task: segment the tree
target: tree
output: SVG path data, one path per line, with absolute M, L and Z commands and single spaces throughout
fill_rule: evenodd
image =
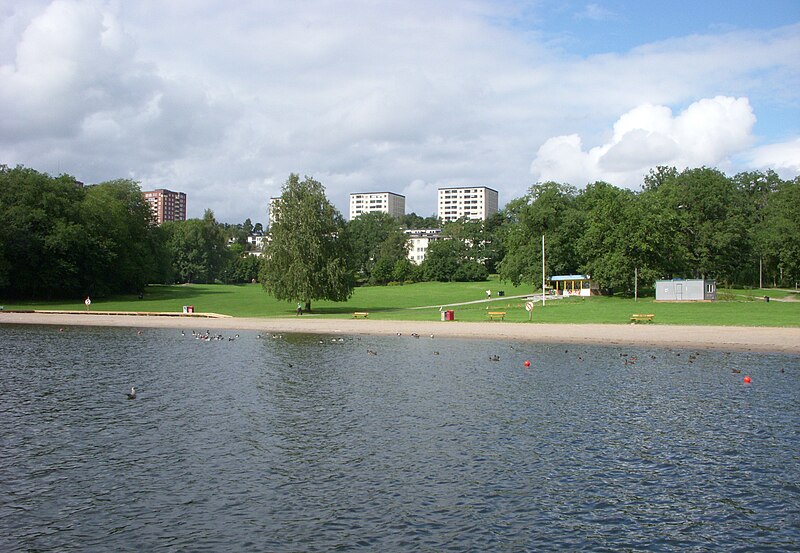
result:
M 398 221 L 402 228 L 414 230 L 421 229 L 425 229 L 440 228 L 442 223 L 439 218 L 433 215 L 426 217 L 420 216 L 413 212 L 412 213 L 404 215 L 398 219 Z
M 451 281 L 482 281 L 488 279 L 488 272 L 484 266 L 473 258 L 470 248 L 461 240 L 450 238 L 444 238 L 431 243 L 426 254 L 426 258 L 421 267 L 427 280 L 435 280 L 444 282 Z
M 445 282 L 453 281 L 460 264 L 467 255 L 467 248 L 462 242 L 450 239 L 440 239 L 430 243 L 423 263 L 425 278 L 431 280 Z
M 265 261 L 261 273 L 262 286 L 277 299 L 304 302 L 306 310 L 310 312 L 312 300 L 346 301 L 352 293 L 354 285 L 354 275 L 351 263 L 352 254 L 343 217 L 326 198 L 323 185 L 308 176 L 301 182 L 297 174 L 291 174 L 284 185 L 275 222 L 271 227 L 272 240 L 265 250 Z
M 162 225 L 168 237 L 167 243 L 172 256 L 175 275 L 179 282 L 194 283 L 212 283 L 221 277 L 226 264 L 231 256 L 226 247 L 226 240 L 222 228 L 216 223 L 212 210 L 206 210 L 203 219 L 191 219 L 184 221 L 177 221 L 167 222 Z
M 591 275 L 592 279 L 600 288 L 629 290 L 633 289 L 634 271 L 637 266 L 636 256 L 632 255 L 634 247 L 630 237 L 631 229 L 638 225 L 632 207 L 634 196 L 632 192 L 622 190 L 604 182 L 596 182 L 587 186 L 578 197 L 576 203 L 584 218 L 583 232 L 576 238 L 576 247 L 580 257 L 585 260 L 581 268 L 583 273 Z
M 258 279 L 261 266 L 261 257 L 256 255 L 251 255 L 239 244 L 232 244 L 228 249 L 228 259 L 218 278 L 224 283 L 231 284 L 249 283 Z
M 415 270 L 416 266 L 406 257 L 405 258 L 397 260 L 392 272 L 392 280 L 398 282 L 415 281 Z
M 746 198 L 733 182 L 718 170 L 707 168 L 685 169 L 679 174 L 670 174 L 651 191 L 658 209 L 671 215 L 665 221 L 678 240 L 674 250 L 681 255 L 675 259 L 671 272 L 677 276 L 709 277 L 732 283 L 751 256 L 752 242 L 748 229 Z
M 407 259 L 409 244 L 406 235 L 397 229 L 389 233 L 380 245 L 377 251 L 376 260 L 370 280 L 371 284 L 385 284 L 395 279 L 394 272 L 398 262 Z
M 388 255 L 392 258 L 383 261 L 384 266 L 389 266 L 389 272 L 399 256 L 407 255 L 406 237 L 396 219 L 385 213 L 379 212 L 369 212 L 356 217 L 348 223 L 348 234 L 351 244 L 354 265 L 358 275 L 371 282 L 388 282 L 392 278 L 383 273 L 381 278 L 373 279 L 373 272 L 375 265 L 379 263 L 382 256 Z
M 78 186 L 73 178 L 66 175 L 57 178 L 20 166 L 12 169 L 0 164 L 0 236 L 3 246 L 3 263 L 0 272 L 5 274 L 6 287 L 3 294 L 14 297 L 45 298 L 77 295 L 84 282 L 81 277 L 81 260 L 85 231 L 81 220 L 80 205 L 85 193 L 84 189 Z
M 775 223 L 775 220 L 767 221 L 768 213 L 776 213 L 775 209 L 770 209 L 770 204 L 780 199 L 779 191 L 784 183 L 773 170 L 769 170 L 765 173 L 758 171 L 738 173 L 732 179 L 739 191 L 745 195 L 746 201 L 747 216 L 753 245 L 752 258 L 737 276 L 738 280 L 760 285 L 764 277 L 776 284 L 782 273 L 780 255 L 772 238 L 774 234 L 768 223 Z
M 503 214 L 497 213 L 485 220 L 477 220 L 464 217 L 444 225 L 442 234 L 446 237 L 461 241 L 467 248 L 467 258 L 485 267 L 488 273 L 496 270 L 497 263 L 502 259 L 503 251 L 500 235 L 500 228 L 504 222 Z
M 68 175 L 54 177 L 21 167 L 10 170 L 3 165 L 0 169 L 0 215 L 4 223 L 0 228 L 3 262 L 0 271 L 0 284 L 7 295 L 32 298 L 68 297 L 141 291 L 147 283 L 160 278 L 163 258 L 163 242 L 151 222 L 150 208 L 142 196 L 138 183 L 124 179 L 83 187 Z
M 800 281 L 800 176 L 790 181 L 785 181 L 780 183 L 765 209 L 764 220 L 764 228 L 761 233 L 760 244 L 768 255 L 773 256 L 777 261 L 777 267 L 780 279 L 793 283 Z
M 547 245 L 547 269 L 550 274 L 569 274 L 577 271 L 582 262 L 576 250 L 576 239 L 582 232 L 582 216 L 575 206 L 575 187 L 551 182 L 533 185 L 527 195 L 508 204 L 505 211 L 506 224 L 502 233 L 505 256 L 498 266 L 501 279 L 509 281 L 518 286 L 522 282 L 536 283 L 541 281 L 542 256 L 541 251 L 541 236 L 545 234 Z
M 138 183 L 128 179 L 119 179 L 87 187 L 82 207 L 82 216 L 86 233 L 86 242 L 83 248 L 85 266 L 83 272 L 88 281 L 88 292 L 101 295 L 118 291 L 141 292 L 148 283 L 157 279 L 159 271 L 160 248 L 164 246 L 159 242 L 151 222 L 151 212 L 149 206 L 142 196 Z

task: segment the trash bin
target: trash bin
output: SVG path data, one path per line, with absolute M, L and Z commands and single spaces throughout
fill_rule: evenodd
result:
M 764 301 L 768 303 L 770 301 L 770 297 L 768 296 L 764 296 Z
M 441 311 L 440 316 L 441 314 L 441 321 L 445 321 L 446 319 L 446 313 L 445 311 Z
M 192 313 L 194 312 L 194 308 L 191 304 L 190 306 L 187 306 L 188 310 L 188 313 Z
M 182 309 L 182 312 L 185 314 L 189 313 L 188 312 L 188 306 L 184 305 Z
M 453 321 L 454 319 L 454 310 L 448 310 L 446 311 L 445 312 L 445 320 L 448 321 Z
M 503 290 L 499 290 L 501 291 L 498 291 L 498 296 L 500 297 L 504 297 L 504 293 L 505 294 Z

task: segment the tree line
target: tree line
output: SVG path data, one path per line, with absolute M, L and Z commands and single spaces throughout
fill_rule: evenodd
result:
M 578 191 L 572 186 L 550 182 L 534 185 L 526 196 L 512 201 L 505 207 L 502 237 L 507 252 L 499 265 L 499 276 L 514 283 L 533 282 L 541 275 L 541 235 L 546 236 L 548 273 L 553 274 L 588 273 L 603 289 L 624 293 L 633 291 L 637 272 L 641 283 L 651 286 L 655 280 L 665 278 L 714 278 L 722 285 L 755 286 L 791 286 L 800 280 L 800 177 L 784 181 L 773 171 L 740 173 L 731 178 L 716 169 L 698 168 L 680 171 L 670 167 L 657 167 L 646 176 L 639 192 L 621 189 L 605 182 L 595 182 Z
M 568 184 L 549 182 L 532 185 L 527 194 L 508 203 L 502 211 L 484 221 L 459 220 L 442 226 L 442 238 L 431 243 L 424 261 L 416 266 L 407 259 L 408 247 L 403 222 L 380 213 L 365 213 L 347 224 L 324 196 L 324 186 L 308 177 L 302 181 L 292 174 L 284 187 L 279 213 L 260 278 L 265 289 L 280 299 L 310 303 L 312 299 L 347 299 L 357 278 L 369 284 L 426 280 L 484 280 L 491 271 L 515 285 L 540 282 L 542 266 L 541 237 L 546 237 L 547 274 L 588 274 L 605 292 L 632 293 L 638 281 L 650 288 L 658 278 L 715 278 L 722 286 L 790 286 L 800 281 L 800 177 L 784 181 L 773 171 L 740 173 L 731 178 L 716 169 L 703 167 L 680 171 L 672 167 L 658 167 L 647 174 L 640 191 L 627 190 L 605 182 L 594 182 L 580 190 Z M 337 291 L 326 296 L 325 287 L 332 287 Z
M 258 277 L 259 259 L 243 255 L 248 246 L 242 237 L 242 225 L 235 226 L 219 224 L 209 209 L 203 218 L 155 225 L 149 205 L 143 197 L 138 183 L 125 178 L 85 187 L 70 175 L 51 176 L 26 167 L 11 168 L 0 165 L 0 270 L 0 296 L 8 298 L 50 299 L 143 292 L 148 284 L 184 282 L 249 282 Z
M 278 213 L 261 257 L 249 255 L 248 235 L 265 231 L 261 223 L 222 224 L 209 209 L 202 218 L 155 225 L 137 182 L 121 179 L 85 187 L 68 175 L 53 177 L 28 168 L 0 166 L 0 294 L 4 297 L 45 298 L 142 292 L 148 283 L 262 282 L 266 290 L 281 299 L 306 303 L 319 299 L 346 300 L 356 285 L 376 285 L 431 280 L 485 280 L 491 272 L 510 282 L 538 284 L 541 278 L 541 236 L 546 236 L 548 274 L 589 274 L 605 290 L 624 293 L 634 290 L 634 273 L 645 286 L 660 278 L 708 276 L 728 285 L 793 285 L 800 277 L 800 178 L 784 181 L 773 171 L 740 173 L 731 178 L 711 168 L 685 169 L 659 167 L 651 171 L 638 192 L 599 181 L 580 189 L 555 182 L 538 183 L 486 221 L 461 220 L 442 225 L 437 218 L 410 214 L 398 219 L 382 213 L 367 213 L 347 222 L 325 196 L 324 186 L 312 178 L 291 174 L 283 188 Z M 425 261 L 418 265 L 408 260 L 408 241 L 404 229 L 442 228 L 442 239 L 430 242 Z

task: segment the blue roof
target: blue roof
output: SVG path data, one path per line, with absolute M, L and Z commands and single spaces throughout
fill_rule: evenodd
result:
M 550 277 L 550 281 L 556 281 L 577 280 L 590 280 L 590 277 L 585 275 L 562 275 L 560 276 L 554 276 Z

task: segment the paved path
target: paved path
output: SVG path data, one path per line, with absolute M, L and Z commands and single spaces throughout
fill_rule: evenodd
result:
M 524 294 L 526 295 L 506 296 L 490 299 L 484 299 L 453 303 L 438 304 L 434 305 L 413 307 L 406 309 L 425 309 L 438 308 L 467 305 L 496 302 L 502 302 L 508 300 L 523 299 L 529 301 L 538 302 L 542 302 L 541 294 Z M 564 296 L 550 296 L 548 295 L 545 301 L 558 300 L 564 299 Z

